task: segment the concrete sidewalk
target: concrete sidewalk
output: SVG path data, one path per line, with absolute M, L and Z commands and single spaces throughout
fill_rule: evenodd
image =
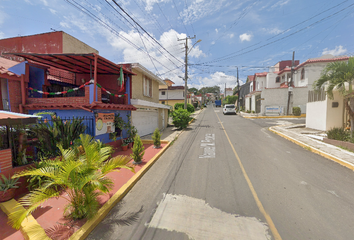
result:
M 335 146 L 330 144 L 324 143 L 322 140 L 326 135 L 324 131 L 315 130 L 315 129 L 306 128 L 304 124 L 288 124 L 290 125 L 276 126 L 270 127 L 269 130 L 311 151 L 329 159 L 338 163 L 354 171 L 354 153 Z
M 169 126 L 159 133 L 161 133 L 161 140 L 169 141 L 171 142 L 177 138 L 178 136 L 183 130 L 180 130 L 176 128 L 172 125 L 172 119 L 173 118 L 169 117 Z M 201 109 L 202 110 L 198 110 L 191 114 L 191 117 L 195 119 L 197 119 L 199 115 L 203 110 Z M 152 135 L 154 134 L 150 134 L 142 137 L 140 138 L 143 139 L 148 140 L 152 139 Z

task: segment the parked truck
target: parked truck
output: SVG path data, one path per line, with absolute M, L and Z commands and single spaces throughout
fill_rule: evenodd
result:
M 221 100 L 215 100 L 215 107 L 221 107 Z

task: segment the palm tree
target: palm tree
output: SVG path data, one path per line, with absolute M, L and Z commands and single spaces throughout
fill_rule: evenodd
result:
M 333 100 L 333 92 L 336 88 L 343 96 L 345 101 L 345 106 L 349 114 L 351 122 L 351 136 L 353 136 L 354 124 L 354 94 L 352 86 L 354 78 L 354 57 L 350 57 L 348 61 L 332 62 L 327 65 L 323 71 L 320 78 L 314 83 L 314 87 L 318 90 L 322 88 L 325 84 L 329 84 L 328 85 L 326 92 L 329 98 Z
M 40 204 L 53 197 L 61 197 L 67 200 L 68 203 L 64 210 L 64 214 L 74 219 L 90 218 L 94 216 L 100 206 L 97 197 L 108 192 L 113 186 L 112 180 L 105 175 L 110 172 L 119 170 L 116 168 L 125 168 L 134 172 L 134 168 L 129 164 L 130 158 L 126 156 L 118 156 L 109 160 L 113 148 L 105 146 L 99 141 L 94 141 L 91 136 L 80 134 L 80 146 L 73 147 L 72 149 L 64 149 L 59 145 L 61 155 L 52 161 L 48 160 L 44 168 L 26 170 L 12 177 L 30 176 L 31 177 L 45 177 L 46 182 L 37 189 L 33 190 L 24 198 L 20 200 L 20 204 L 28 209 L 15 211 L 10 215 L 10 222 L 17 230 L 25 218 L 37 208 Z

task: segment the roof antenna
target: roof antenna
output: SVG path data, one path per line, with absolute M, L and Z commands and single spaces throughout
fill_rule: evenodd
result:
M 52 28 L 49 28 L 53 31 L 56 32 L 56 30 Z

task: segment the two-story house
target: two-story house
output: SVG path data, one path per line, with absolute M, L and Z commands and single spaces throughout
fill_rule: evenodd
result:
M 177 103 L 184 103 L 185 95 L 185 90 L 184 86 L 171 86 L 175 83 L 174 82 L 168 79 L 166 79 L 163 81 L 167 84 L 163 85 L 159 85 L 159 102 L 162 104 L 166 104 L 172 106 L 174 109 L 174 105 Z
M 153 133 L 156 128 L 162 130 L 167 127 L 168 123 L 168 110 L 171 107 L 164 104 L 159 103 L 159 85 L 165 85 L 165 82 L 143 66 L 138 63 L 134 63 L 130 64 L 124 64 L 125 66 L 129 65 L 132 70 L 132 72 L 137 74 L 132 76 L 132 88 L 131 103 L 137 110 L 132 112 L 132 123 L 137 129 L 140 136 L 147 135 Z
M 131 77 L 134 73 L 125 68 L 113 63 L 106 59 L 94 53 L 88 54 L 44 54 L 22 53 L 11 53 L 12 55 L 27 59 L 27 61 L 18 64 L 9 69 L 9 70 L 18 75 L 24 75 L 25 77 L 21 79 L 20 89 L 21 95 L 21 103 L 19 106 L 20 112 L 30 113 L 31 114 L 46 111 L 54 112 L 58 117 L 71 119 L 74 117 L 79 117 L 85 119 L 84 123 L 87 128 L 87 132 L 95 137 L 105 143 L 111 142 L 109 133 L 116 132 L 120 132 L 120 130 L 114 128 L 113 120 L 119 114 L 126 122 L 128 117 L 136 108 L 130 103 L 131 87 Z M 55 79 L 48 79 L 48 65 L 52 68 L 67 73 L 61 76 L 57 75 Z M 123 138 L 127 134 L 123 131 Z

